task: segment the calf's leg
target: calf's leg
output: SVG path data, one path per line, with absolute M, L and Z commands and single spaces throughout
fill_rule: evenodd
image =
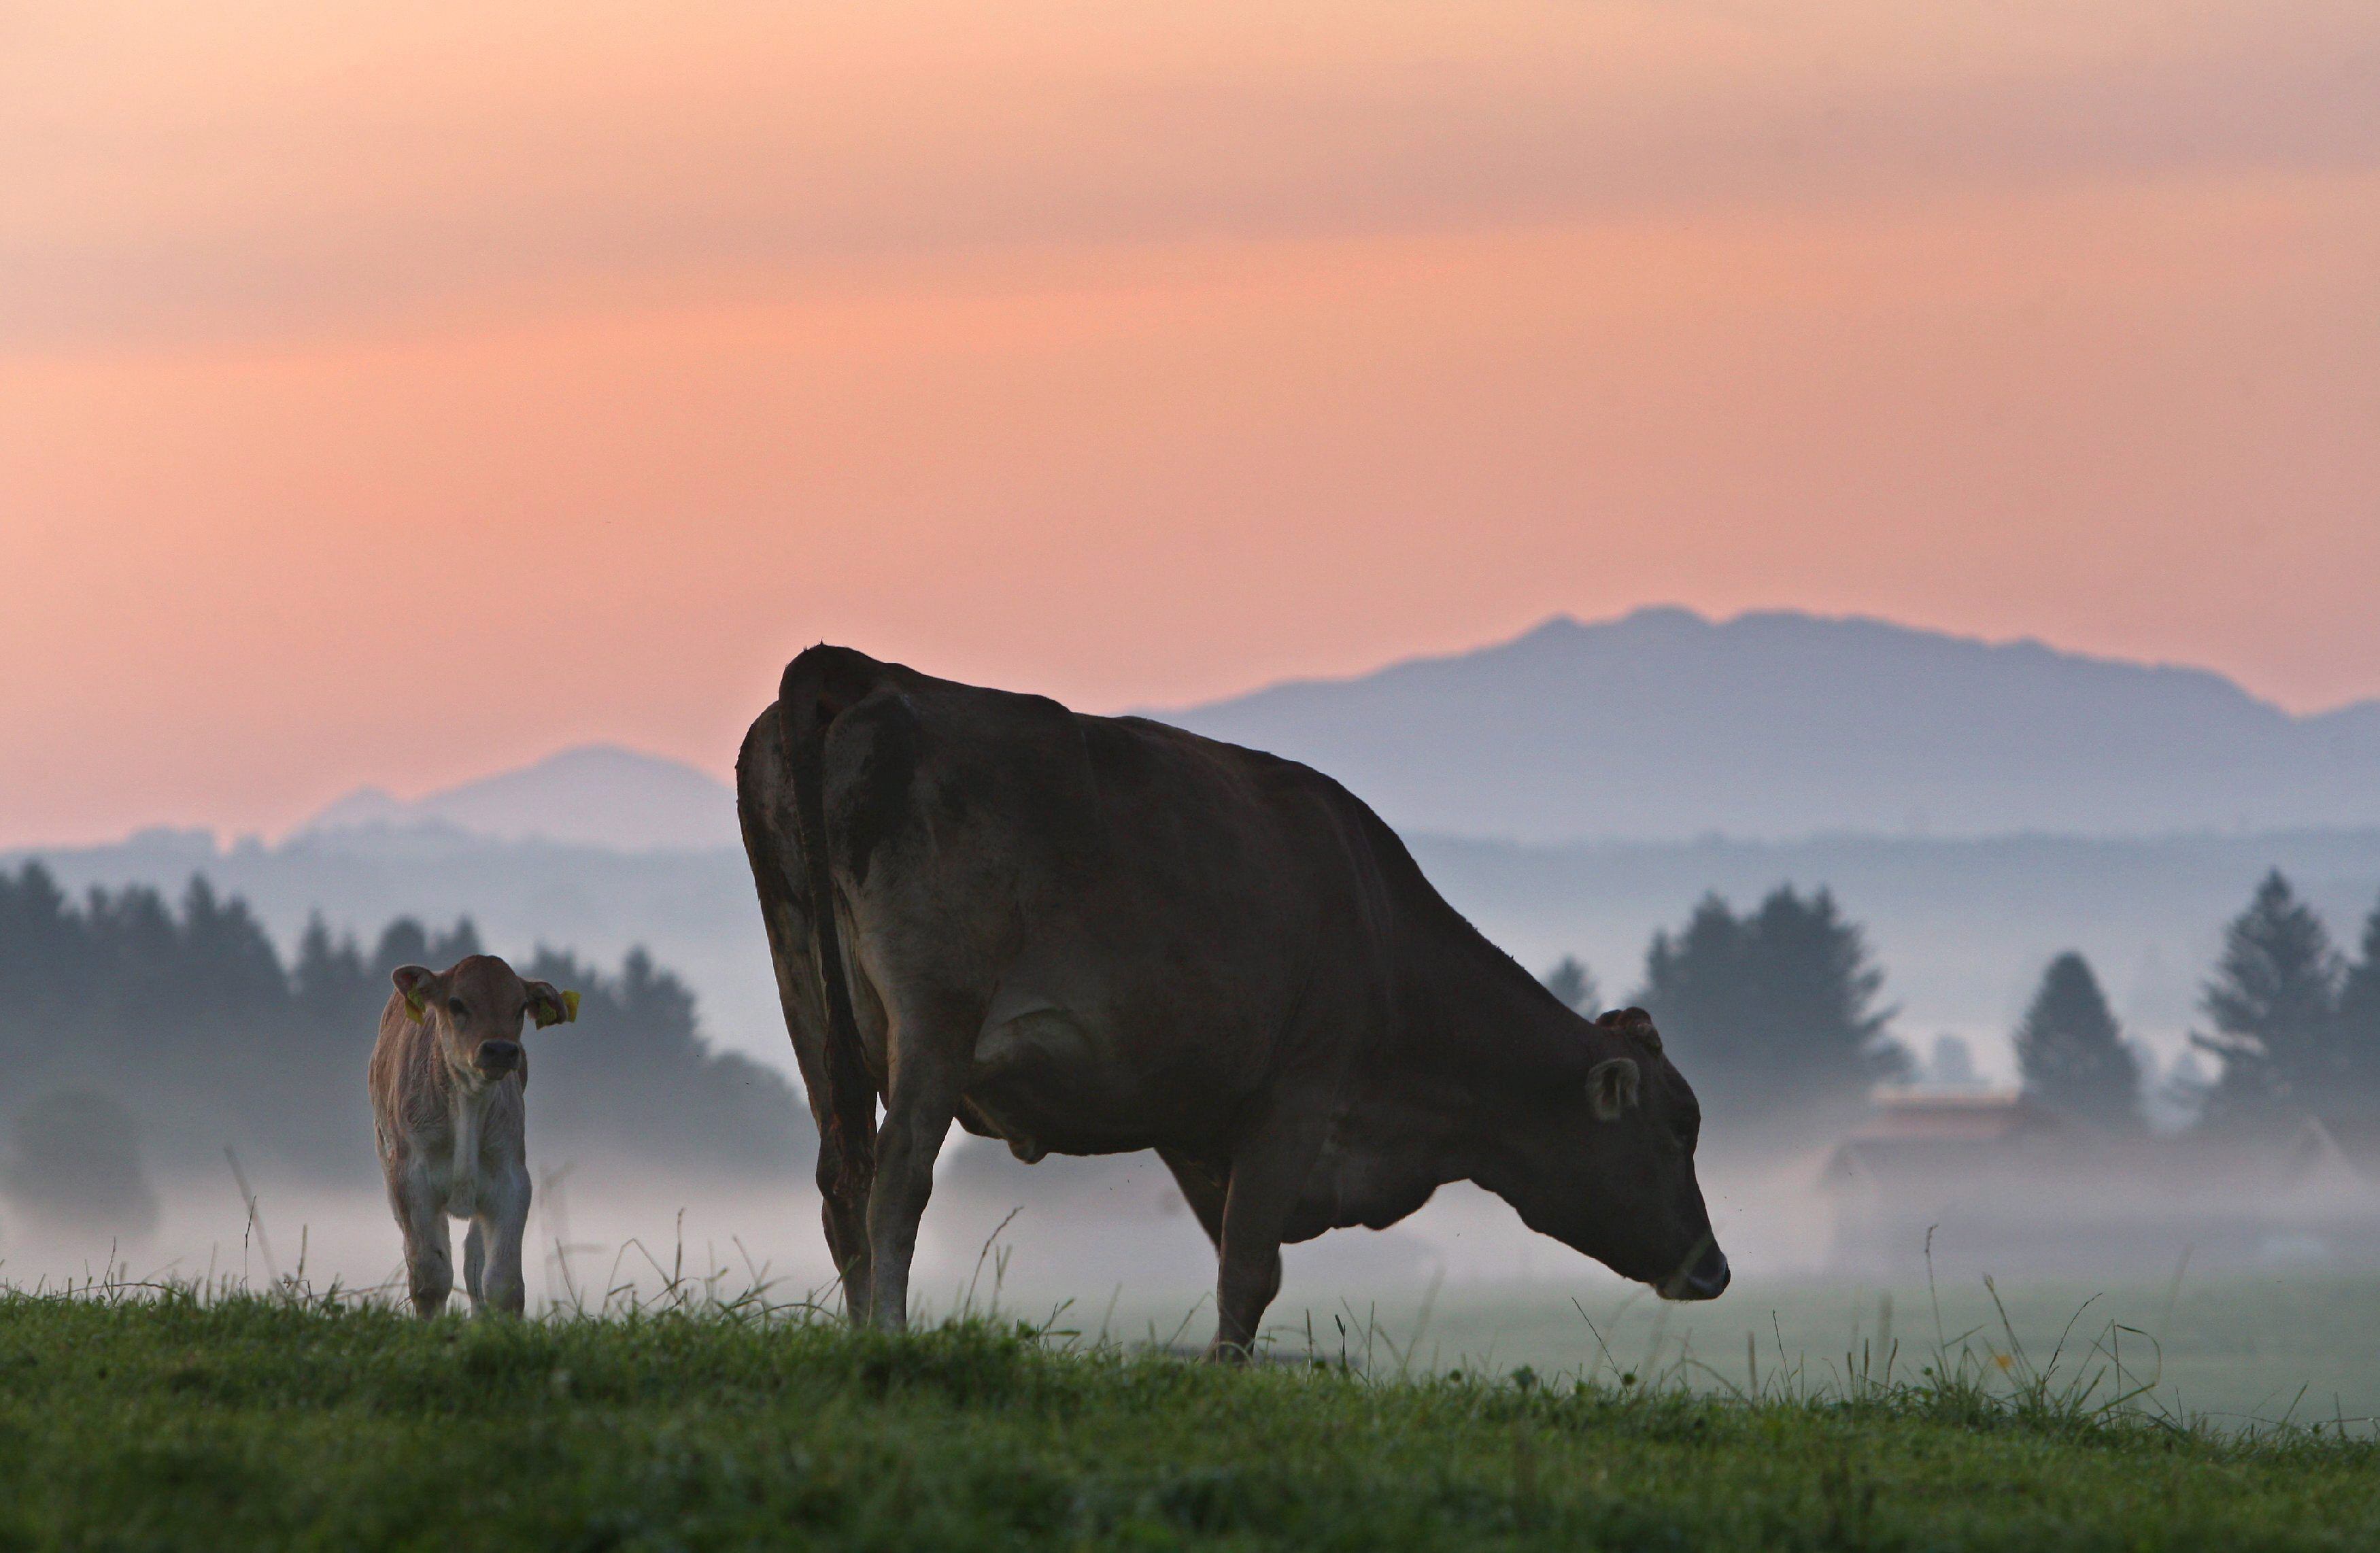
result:
M 481 1219 L 474 1218 L 468 1226 L 465 1237 L 463 1279 L 465 1289 L 476 1310 L 482 1305 L 481 1282 L 485 1257 Z
M 479 1311 L 519 1316 L 525 1308 L 525 1283 L 522 1268 L 522 1252 L 531 1192 L 526 1169 L 499 1178 L 488 1187 L 489 1201 L 472 1226 L 472 1244 L 479 1244 L 484 1233 L 486 1248 L 483 1280 L 472 1290 Z
M 432 1318 L 443 1311 L 454 1283 L 450 1235 L 443 1217 L 426 1189 L 411 1184 L 392 1193 L 403 1238 L 410 1299 L 418 1315 Z

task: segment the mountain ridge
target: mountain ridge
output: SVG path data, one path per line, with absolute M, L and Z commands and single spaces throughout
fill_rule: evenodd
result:
M 1348 679 L 1292 681 L 1226 699 L 1148 714 L 1202 734 L 1296 758 L 1347 783 L 1400 829 L 1536 842 L 1687 838 L 1708 831 L 1768 840 L 1840 831 L 1981 835 L 2028 832 L 2129 835 L 2380 821 L 2380 700 L 2299 718 L 2212 670 L 2071 653 L 2029 638 L 1998 644 L 1875 619 L 1765 610 L 1717 622 L 1678 606 L 1653 606 L 1599 624 L 1558 615 L 1514 637 L 1474 651 L 1412 660 Z
M 2031 636 L 2001 639 L 1914 625 L 1883 617 L 1858 613 L 1832 615 L 1790 609 L 1750 610 L 1719 620 L 1679 604 L 1642 605 L 1610 620 L 1588 621 L 1560 611 L 1505 639 L 1446 652 L 1416 655 L 1345 675 L 1296 676 L 1175 710 L 1189 711 L 1238 703 L 1278 691 L 1357 684 L 1446 665 L 1468 663 L 1608 628 L 1675 625 L 1688 628 L 1756 627 L 1778 623 L 1807 623 L 1849 629 L 1873 631 L 1900 639 L 1979 649 L 1988 653 L 2028 654 L 2072 664 L 2183 677 L 2228 692 L 2289 721 L 2305 722 L 2350 713 L 2380 714 L 2380 697 L 2360 698 L 2314 713 L 2295 714 L 2244 687 L 2219 670 L 2171 661 L 2145 661 L 2058 647 Z M 1163 710 L 1142 710 L 1135 714 L 1162 719 Z
M 1592 623 L 1557 614 L 1516 637 L 1471 650 L 1398 661 L 1358 676 L 1283 681 L 1237 697 L 1142 715 L 1305 761 L 1343 782 L 1402 831 L 1538 843 L 1685 840 L 1709 834 L 1773 841 L 1827 834 L 2143 836 L 2380 823 L 2380 699 L 2301 716 L 2255 696 L 2216 670 L 2073 653 L 2028 637 L 1998 643 L 1867 617 L 1761 610 L 1718 622 L 1672 604 Z M 331 804 L 292 834 L 453 827 L 472 834 L 640 850 L 733 848 L 739 843 L 730 787 L 693 765 L 614 746 L 583 746 L 407 802 L 368 787 Z
M 567 747 L 524 767 L 497 772 L 406 801 L 370 786 L 355 790 L 327 806 L 291 832 L 299 837 L 358 830 L 452 829 L 504 841 L 541 840 L 631 851 L 702 850 L 740 845 L 732 788 L 688 763 L 607 743 Z

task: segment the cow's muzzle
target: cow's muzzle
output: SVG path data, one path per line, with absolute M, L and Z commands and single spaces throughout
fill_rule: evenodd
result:
M 1703 1233 L 1671 1275 L 1656 1286 L 1658 1296 L 1669 1301 L 1694 1301 L 1716 1299 L 1727 1289 L 1732 1278 L 1730 1264 L 1708 1231 Z
M 504 1077 L 521 1065 L 522 1049 L 518 1042 L 508 1040 L 488 1040 L 480 1044 L 474 1056 L 474 1065 L 481 1074 L 492 1079 Z

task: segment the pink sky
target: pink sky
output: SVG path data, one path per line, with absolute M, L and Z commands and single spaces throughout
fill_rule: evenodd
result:
M 1556 611 L 1797 606 L 2214 667 L 2300 710 L 2380 693 L 2380 19 L 2368 1 L 1609 4 L 1068 6 L 61 4 L 40 0 L 0 20 L 0 845 L 107 837 L 152 821 L 276 831 L 361 782 L 415 794 L 589 739 L 620 740 L 722 770 L 788 653 L 819 637 L 1098 709 L 1180 701 L 1502 637 Z

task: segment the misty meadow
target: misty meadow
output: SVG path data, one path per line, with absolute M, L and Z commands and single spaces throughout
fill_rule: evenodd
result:
M 1458 5 L 404 5 L 15 0 L 0 23 L 0 1549 L 1527 1549 L 2188 1553 L 2380 1547 L 2380 136 L 2372 0 L 1881 4 L 1485 0 Z

